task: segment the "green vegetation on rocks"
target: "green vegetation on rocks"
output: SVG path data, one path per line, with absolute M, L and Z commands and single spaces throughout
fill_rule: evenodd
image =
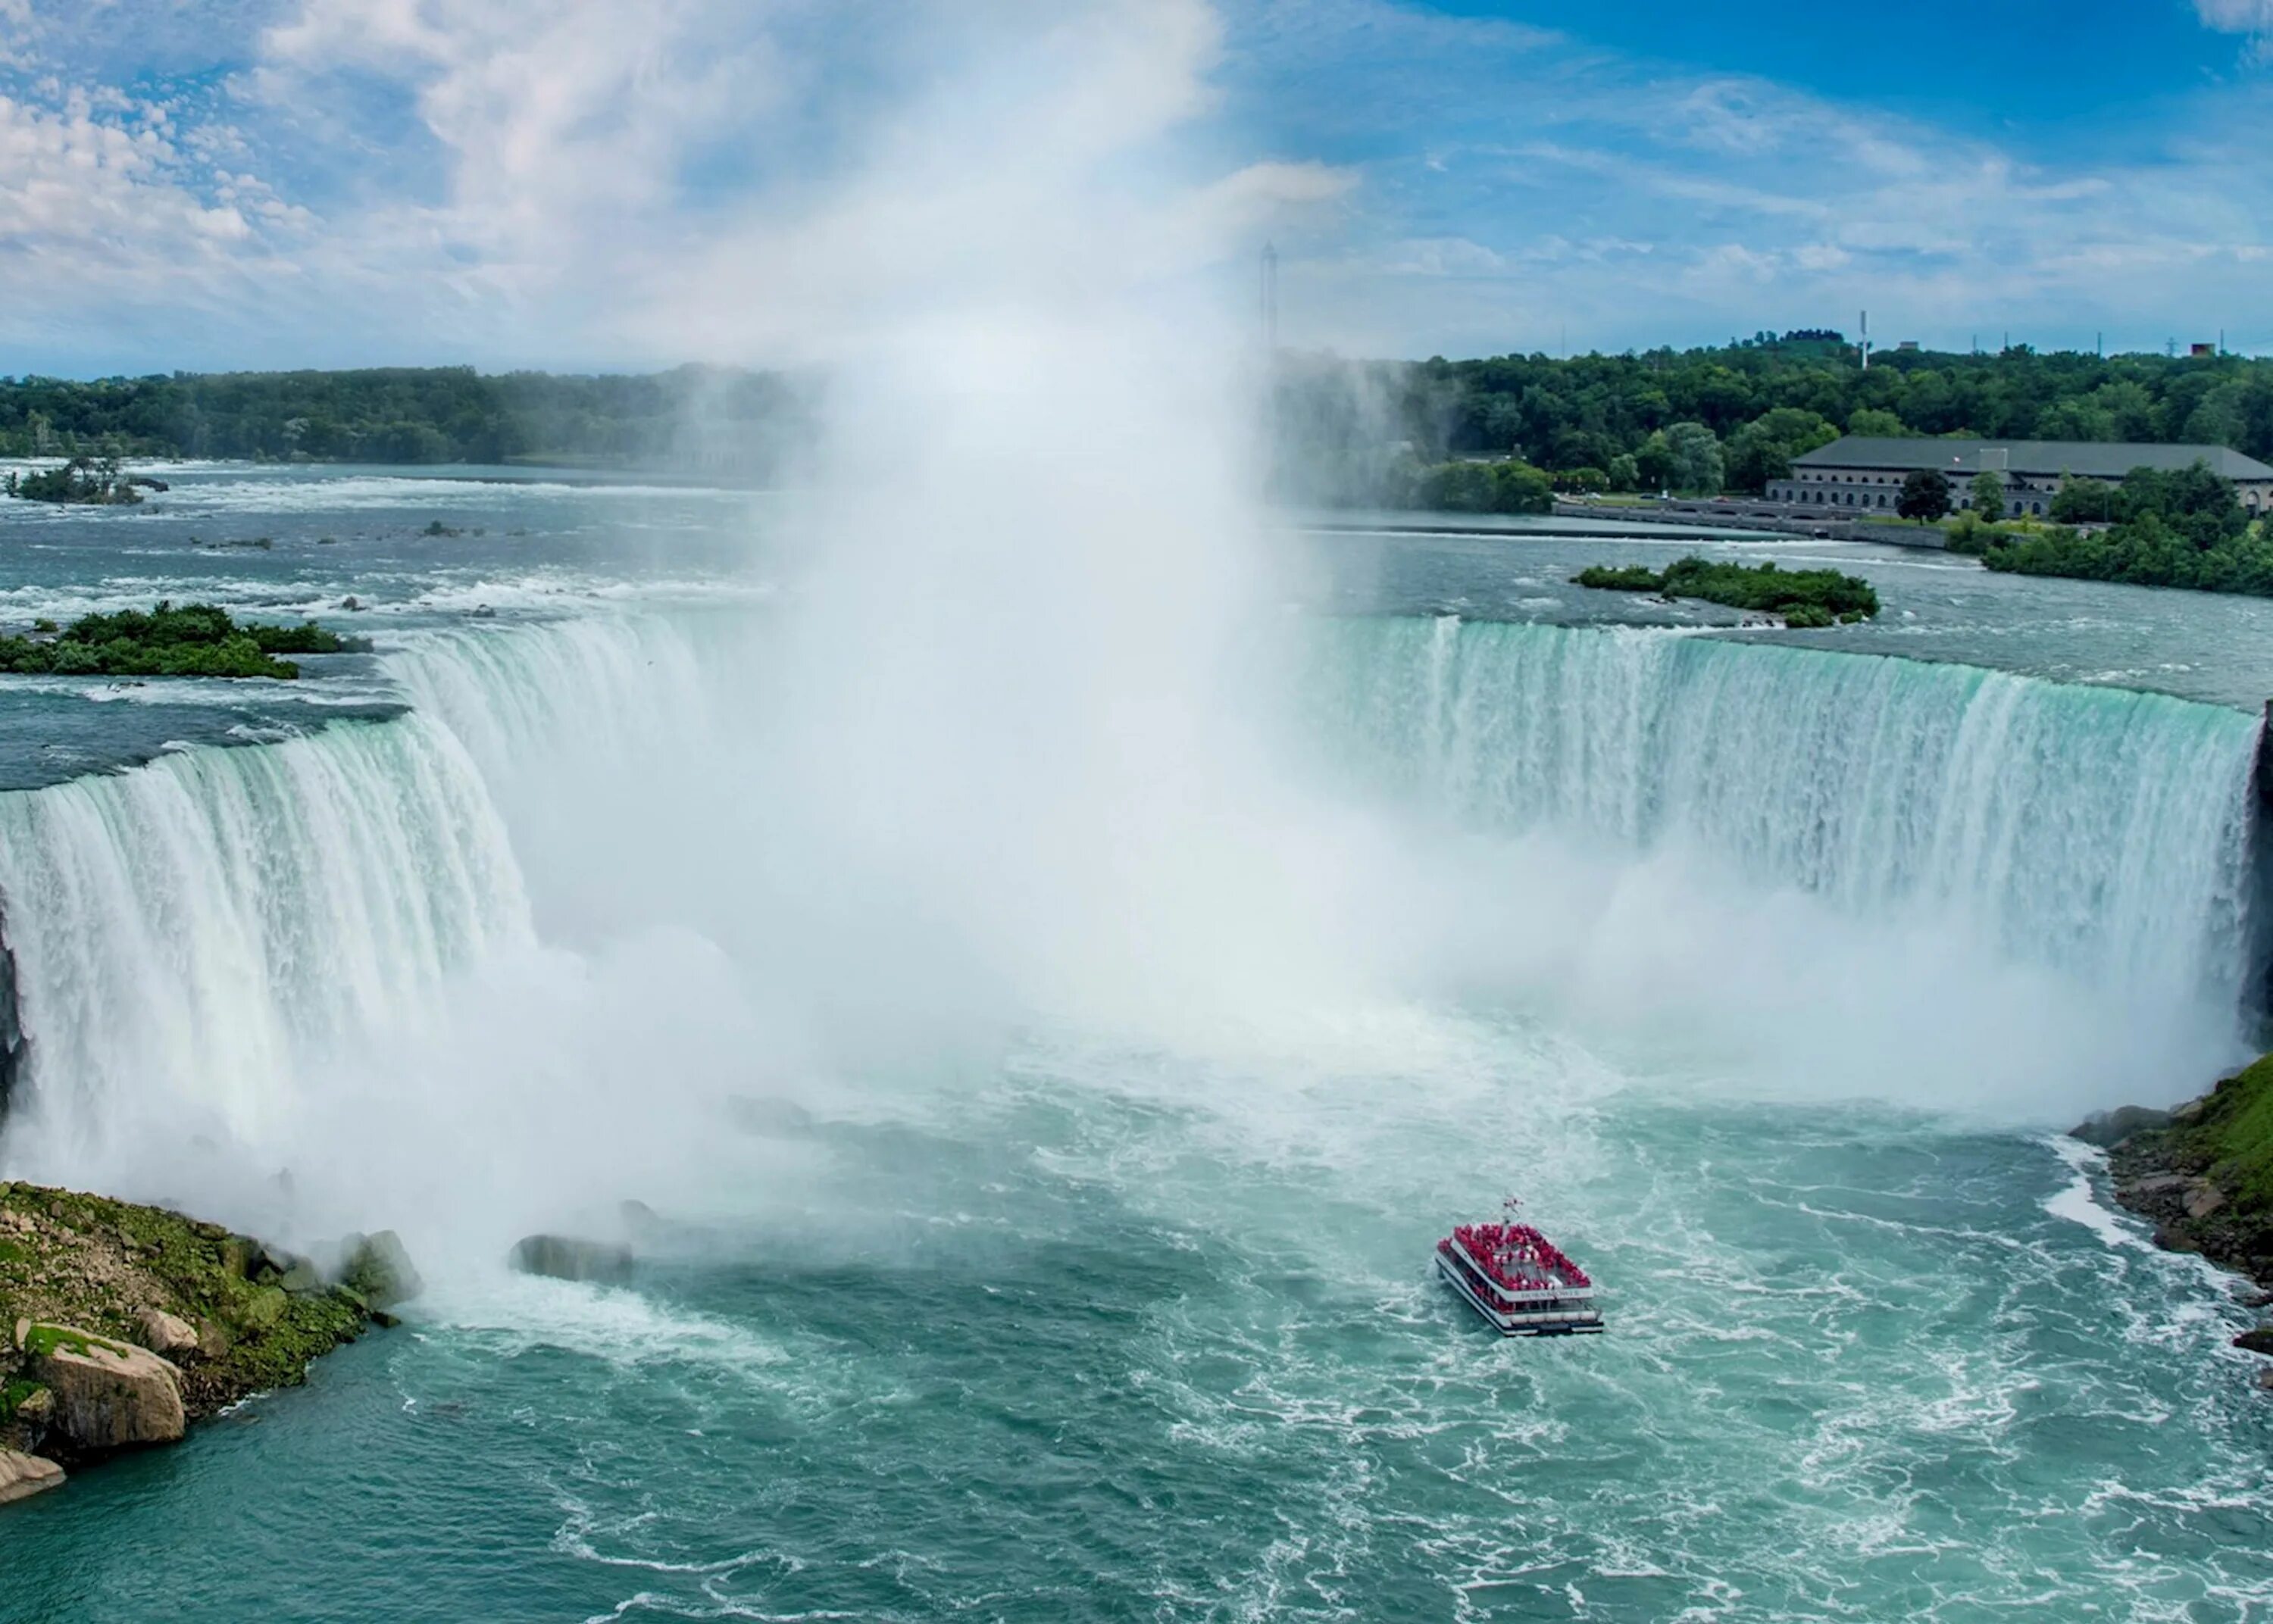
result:
M 2157 1242 L 2174 1249 L 2196 1252 L 2273 1287 L 2273 1055 L 2219 1082 L 2210 1093 L 2165 1113 L 2127 1108 L 2081 1125 L 2074 1135 L 2108 1147 L 2118 1200 L 2156 1223 Z
M 1828 570 L 1786 571 L 1772 561 L 1755 566 L 1714 562 L 1691 555 L 1660 573 L 1642 567 L 1588 566 L 1573 578 L 1574 584 L 1596 589 L 1657 593 L 1668 598 L 1692 598 L 1746 610 L 1780 615 L 1793 628 L 1819 628 L 1873 617 L 1880 610 L 1876 591 L 1863 579 Z
M 363 651 L 371 647 L 368 640 L 344 637 L 310 622 L 290 626 L 239 623 L 216 605 L 160 602 L 154 610 L 87 615 L 53 636 L 0 636 L 0 672 L 78 676 L 162 676 L 296 678 L 299 665 L 277 655 Z
M 326 1285 L 306 1261 L 169 1210 L 21 1183 L 0 1185 L 0 1448 L 73 1456 L 97 1454 L 117 1441 L 76 1439 L 68 1429 L 71 1407 L 49 1390 L 72 1356 L 116 1372 L 121 1381 L 169 1373 L 178 1389 L 181 1414 L 193 1420 L 257 1392 L 300 1382 L 312 1359 L 356 1337 L 379 1314 L 366 1297 L 345 1286 Z M 380 1236 L 346 1247 L 341 1269 L 348 1277 L 416 1286 L 393 1237 Z M 153 1348 L 167 1361 L 153 1366 Z

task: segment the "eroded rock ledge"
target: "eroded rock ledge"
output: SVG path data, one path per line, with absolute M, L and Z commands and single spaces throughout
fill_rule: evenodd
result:
M 420 1282 L 393 1234 L 347 1238 L 328 1267 L 166 1209 L 19 1183 L 0 1183 L 0 1505 L 60 1483 L 55 1462 L 74 1467 L 114 1451 L 177 1441 L 191 1423 L 254 1393 L 303 1381 L 311 1361 L 379 1323 L 394 1323 L 386 1309 L 417 1294 Z
M 2154 1224 L 2156 1243 L 2169 1249 L 2199 1254 L 2218 1265 L 2248 1276 L 2260 1286 L 2259 1306 L 2273 1303 L 2266 1290 L 2273 1287 L 2273 1055 L 2217 1083 L 2210 1093 L 2165 1112 L 2130 1107 L 2093 1118 L 2073 1131 L 2073 1136 L 2106 1149 L 2118 1201 Z M 2273 1353 L 2273 1328 L 2262 1328 L 2237 1340 L 2253 1351 Z

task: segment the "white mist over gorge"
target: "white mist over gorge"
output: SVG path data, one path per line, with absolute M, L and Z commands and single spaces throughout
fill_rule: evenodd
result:
M 184 462 L 139 507 L 0 511 L 6 622 L 192 601 L 371 638 L 283 681 L 0 676 L 0 927 L 25 1045 L 0 1120 L 0 1178 L 176 1207 L 329 1264 L 345 1235 L 397 1231 L 427 1289 L 310 1378 L 1 1517 L 1 1622 L 62 1612 L 368 1617 L 1381 1618 L 2250 1617 L 2273 1602 L 2273 1442 L 2224 1279 L 2103 1205 L 2104 1169 L 2060 1130 L 2107 1106 L 2175 1104 L 2249 1059 L 2265 1016 L 2268 933 L 2260 717 L 2240 706 L 2254 605 L 2209 637 L 2138 587 L 1993 574 L 1939 550 L 1713 530 L 1297 513 L 1269 496 L 1276 368 L 1256 307 L 1263 244 L 1345 231 L 1373 204 L 1348 153 L 1249 141 L 1225 116 L 1266 12 L 1177 0 L 831 6 L 294 2 L 270 15 L 229 93 L 304 122 L 313 165 L 384 114 L 423 171 L 417 198 L 366 211 L 357 274 L 536 341 L 553 323 L 586 354 L 790 369 L 818 404 L 792 468 L 762 490 L 686 470 Z M 1514 1193 L 1602 1285 L 1608 1335 L 1503 1343 L 1429 1275 L 1437 1238 Z M 1857 571 L 1887 604 L 1879 625 L 1804 626 L 1569 585 L 1579 568 L 1671 558 Z M 602 1278 L 547 1278 L 507 1262 L 535 1235 L 629 1250 Z M 437 244 L 465 267 L 446 298 L 409 262 Z

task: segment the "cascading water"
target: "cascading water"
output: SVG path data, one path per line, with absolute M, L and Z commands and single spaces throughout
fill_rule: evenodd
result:
M 415 715 L 391 722 L 341 723 L 314 736 L 268 745 L 188 751 L 130 772 L 0 797 L 0 899 L 32 1059 L 23 1127 L 28 1164 L 50 1174 L 100 1175 L 109 1145 L 131 1136 L 154 1145 L 186 1134 L 256 1136 L 290 1108 L 309 1067 L 330 1049 L 391 1025 L 416 1025 L 426 1002 L 453 970 L 529 932 L 521 882 L 504 828 L 469 757 L 448 731 Z
M 1982 670 L 1650 631 L 1581 629 L 1440 619 L 1351 619 L 1326 625 L 1307 691 L 1333 745 L 1375 786 L 1392 785 L 1460 819 L 1505 829 L 1557 828 L 1638 850 L 1678 842 L 1733 865 L 1753 882 L 1797 887 L 1855 918 L 1936 917 L 2018 962 L 2043 965 L 2145 1003 L 2240 1006 L 2250 984 L 2252 774 L 2258 725 L 2243 714 L 2129 690 L 2059 685 Z
M 15 1142 L 52 1171 L 82 1165 L 124 1121 L 253 1136 L 289 1109 L 318 1056 L 372 1031 L 413 1025 L 452 973 L 556 924 L 595 943 L 627 929 L 691 924 L 732 949 L 751 910 L 706 857 L 746 824 L 718 761 L 757 737 L 717 706 L 721 664 L 745 644 L 747 619 L 615 613 L 412 637 L 389 660 L 417 712 L 395 722 L 345 724 L 283 745 L 183 752 L 133 772 L 0 797 L 0 893 L 32 1060 Z M 1324 742 L 1357 788 L 1504 832 L 1560 828 L 1631 853 L 1679 845 L 1766 886 L 1794 887 L 1858 920 L 1932 917 L 2016 960 L 2149 1006 L 2238 1007 L 2247 979 L 2251 717 L 2149 694 L 2059 686 L 1976 670 L 1659 633 L 1377 617 L 1315 624 L 1307 698 Z

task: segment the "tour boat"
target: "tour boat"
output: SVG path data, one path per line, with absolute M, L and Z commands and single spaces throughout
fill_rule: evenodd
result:
M 1443 1278 L 1504 1336 L 1597 1333 L 1604 1328 L 1590 1277 L 1534 1227 L 1514 1220 L 1515 1201 L 1509 1200 L 1506 1222 L 1458 1226 L 1437 1246 L 1437 1267 Z

